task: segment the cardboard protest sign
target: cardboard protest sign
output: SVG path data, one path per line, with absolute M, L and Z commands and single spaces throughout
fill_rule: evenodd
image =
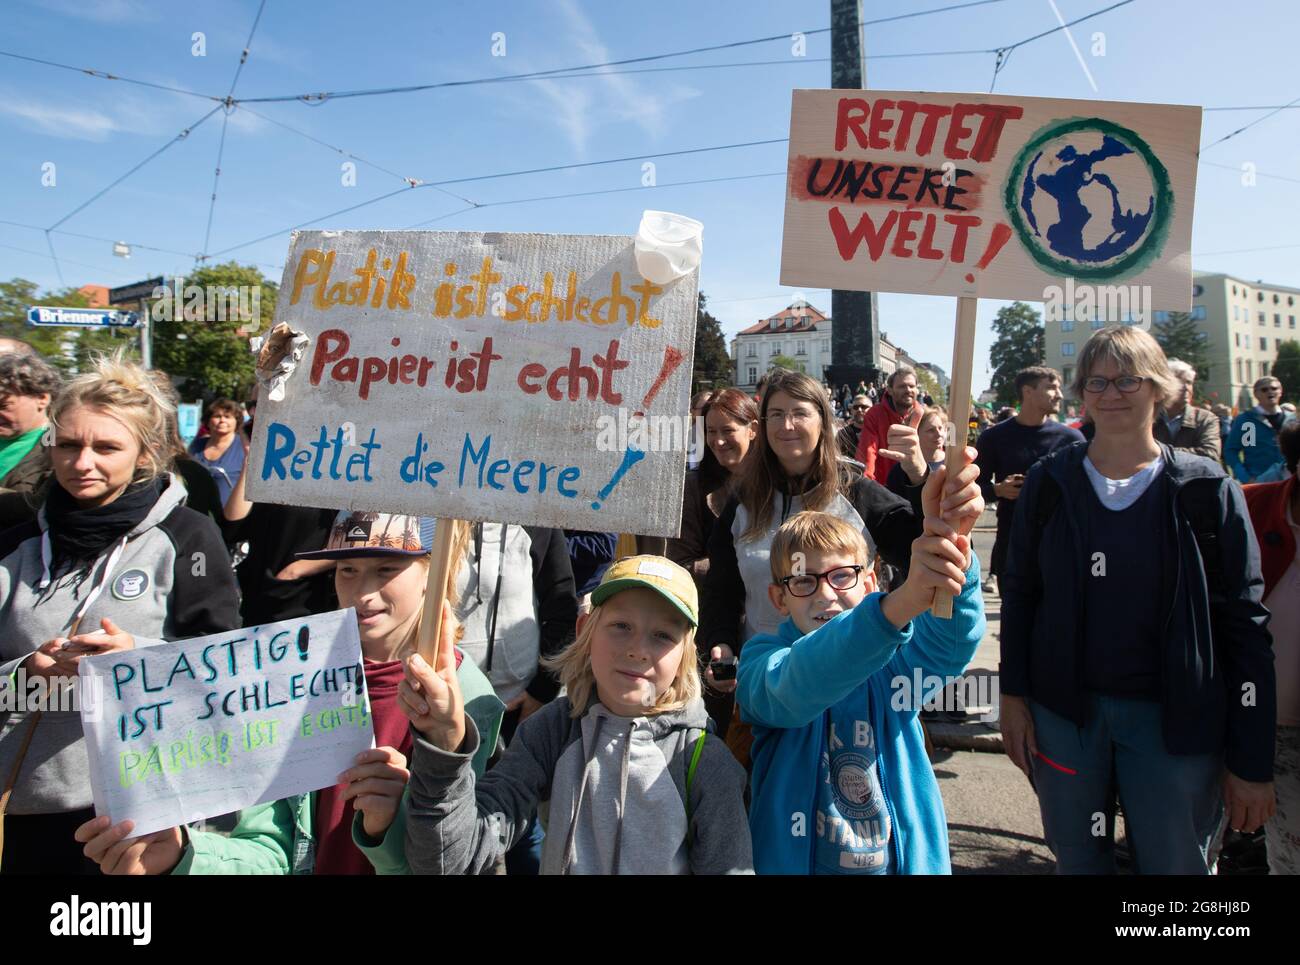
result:
M 283 401 L 260 400 L 247 479 L 248 496 L 256 501 L 663 535 L 679 532 L 699 270 L 662 286 L 644 279 L 637 269 L 632 237 L 456 232 L 296 232 L 291 243 L 274 319 L 311 339 L 301 361 L 285 383 Z
M 1200 123 L 1199 107 L 966 94 L 848 90 L 797 90 L 793 92 L 781 280 L 784 285 L 1044 301 L 1067 278 L 1082 284 L 1149 286 L 1150 308 L 1190 310 L 1191 231 Z
M 96 815 L 110 815 L 114 823 L 131 818 L 139 835 L 334 785 L 338 774 L 352 766 L 355 755 L 374 745 L 369 700 L 365 688 L 355 611 L 347 610 L 86 658 L 79 664 L 83 692 L 102 695 L 95 706 L 81 705 Z

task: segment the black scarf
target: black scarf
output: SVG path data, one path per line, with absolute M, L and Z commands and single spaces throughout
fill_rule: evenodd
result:
M 158 501 L 163 487 L 163 479 L 154 479 L 132 485 L 116 499 L 106 505 L 87 509 L 79 507 L 71 495 L 55 481 L 50 487 L 44 507 L 52 549 L 51 573 L 88 566 L 109 547 L 141 522 Z

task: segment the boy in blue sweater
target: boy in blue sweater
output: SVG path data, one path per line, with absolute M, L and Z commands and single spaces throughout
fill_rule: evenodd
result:
M 744 719 L 753 724 L 751 825 L 755 869 L 758 873 L 811 874 L 950 874 L 945 817 L 938 786 L 924 748 L 924 736 L 916 715 L 923 702 L 941 691 L 945 677 L 960 675 L 974 654 L 985 627 L 978 566 L 968 540 L 932 513 L 927 515 L 926 534 L 914 541 L 908 580 L 888 595 L 877 592 L 870 554 L 861 533 L 831 515 L 814 512 L 797 513 L 780 528 L 771 546 L 771 600 L 786 619 L 774 635 L 759 635 L 746 642 L 739 662 L 737 699 Z M 954 594 L 952 620 L 939 620 L 928 613 L 936 588 Z M 937 511 L 939 491 L 932 478 L 927 495 Z M 912 692 L 916 680 L 926 678 L 920 695 Z

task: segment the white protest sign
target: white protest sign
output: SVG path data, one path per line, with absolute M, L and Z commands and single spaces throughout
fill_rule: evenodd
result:
M 1048 301 L 1071 280 L 1071 292 L 1118 282 L 1145 289 L 1144 309 L 1190 310 L 1191 235 L 1201 111 L 1200 107 L 973 94 L 839 90 L 793 91 L 781 284 L 845 289 Z
M 103 694 L 98 707 L 81 707 L 96 814 L 135 822 L 134 834 L 143 834 L 334 785 L 338 774 L 352 766 L 356 754 L 373 746 L 373 732 L 354 610 L 346 610 L 87 658 L 79 665 L 83 692 Z
M 636 266 L 633 237 L 462 232 L 311 231 L 293 235 L 274 319 L 311 338 L 305 354 L 286 382 L 283 401 L 259 400 L 246 486 L 255 501 L 675 536 L 679 532 L 697 303 L 698 270 L 661 286 L 643 278 Z

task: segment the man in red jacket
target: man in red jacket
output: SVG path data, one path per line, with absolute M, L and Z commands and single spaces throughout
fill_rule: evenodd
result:
M 889 377 L 880 401 L 871 407 L 865 417 L 858 443 L 856 459 L 865 466 L 864 475 L 884 485 L 896 460 L 878 455 L 878 450 L 889 448 L 888 434 L 890 426 L 905 422 L 916 426 L 920 410 L 915 369 L 904 365 L 897 368 Z

